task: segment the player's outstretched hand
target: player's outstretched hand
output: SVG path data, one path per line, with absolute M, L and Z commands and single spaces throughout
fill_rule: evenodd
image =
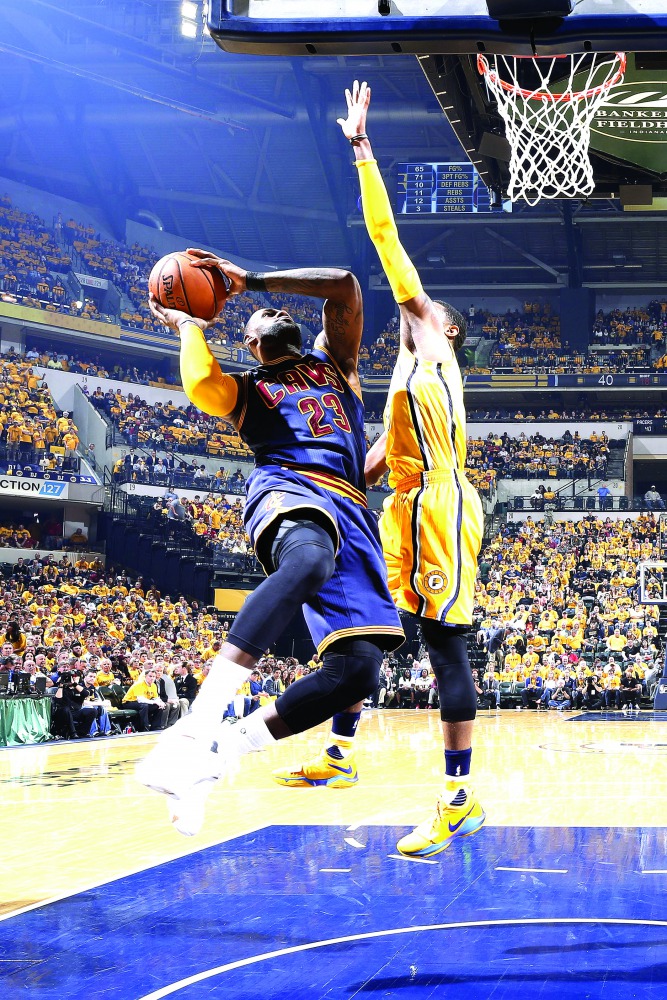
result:
M 186 253 L 194 259 L 193 266 L 213 270 L 219 270 L 227 280 L 229 297 L 240 294 L 246 291 L 246 270 L 223 258 L 219 257 L 211 252 L 195 248 L 187 248 Z
M 178 333 L 180 325 L 184 322 L 191 322 L 198 326 L 203 331 L 214 325 L 218 317 L 208 321 L 200 318 L 193 317 L 182 311 L 165 307 L 151 294 L 149 297 L 149 305 L 152 315 L 161 323 Z
M 366 132 L 366 119 L 372 91 L 365 81 L 361 83 L 355 80 L 351 91 L 346 89 L 345 94 L 347 105 L 348 114 L 346 119 L 336 119 L 345 136 L 348 140 Z

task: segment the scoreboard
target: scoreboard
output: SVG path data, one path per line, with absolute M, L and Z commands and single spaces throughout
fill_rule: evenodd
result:
M 397 213 L 409 215 L 428 214 L 444 215 L 492 212 L 489 192 L 472 163 L 468 161 L 459 163 L 420 162 L 398 164 Z

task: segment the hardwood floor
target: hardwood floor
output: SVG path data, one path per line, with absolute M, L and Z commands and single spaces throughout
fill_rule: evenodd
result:
M 351 789 L 283 789 L 271 782 L 271 768 L 300 760 L 320 747 L 328 727 L 283 742 L 273 749 L 244 758 L 237 773 L 227 776 L 211 798 L 205 825 L 199 837 L 183 839 L 168 826 L 163 799 L 139 787 L 133 779 L 133 766 L 155 742 L 150 735 L 4 750 L 0 754 L 0 781 L 3 787 L 3 839 L 5 860 L 0 899 L 0 912 L 6 917 L 16 911 L 185 856 L 203 848 L 272 825 L 411 826 L 424 819 L 430 811 L 444 771 L 439 722 L 437 712 L 375 711 L 364 714 L 357 739 L 360 783 Z M 479 714 L 473 756 L 474 785 L 486 811 L 488 826 L 617 827 L 667 826 L 667 801 L 659 794 L 667 750 L 667 723 L 653 720 L 651 712 L 630 721 L 619 715 L 611 721 L 577 721 L 574 714 L 547 714 L 506 711 Z

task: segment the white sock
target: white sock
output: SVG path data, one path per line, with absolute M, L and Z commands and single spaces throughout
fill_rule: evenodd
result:
M 241 755 L 275 744 L 277 740 L 269 731 L 261 711 L 257 710 L 253 713 L 233 726 L 224 725 L 225 739 L 229 741 L 234 750 Z
M 207 675 L 192 705 L 191 711 L 181 720 L 182 724 L 179 728 L 186 732 L 192 731 L 194 737 L 205 737 L 212 736 L 221 722 L 225 711 L 239 689 L 249 677 L 250 669 L 239 665 L 219 654 L 215 658 Z

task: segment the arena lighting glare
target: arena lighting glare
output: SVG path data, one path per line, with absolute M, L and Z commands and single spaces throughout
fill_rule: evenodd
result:
M 199 4 L 193 0 L 182 0 L 181 7 L 181 32 L 183 36 L 194 39 L 197 37 L 201 18 Z

